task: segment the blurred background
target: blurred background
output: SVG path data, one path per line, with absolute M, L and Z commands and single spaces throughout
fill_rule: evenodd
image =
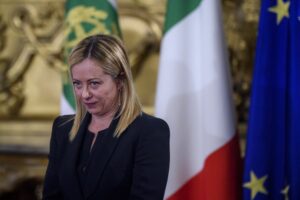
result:
M 0 7 L 0 154 L 0 192 L 2 199 L 19 199 L 16 195 L 21 194 L 28 199 L 40 199 L 42 180 L 46 168 L 49 143 L 52 121 L 60 112 L 60 99 L 62 91 L 62 66 L 64 62 L 63 46 L 64 42 L 64 36 L 65 0 L 0 0 Z M 124 41 L 129 53 L 136 88 L 146 112 L 153 114 L 156 89 L 156 83 L 160 49 L 160 44 L 163 33 L 163 29 L 166 0 L 118 0 L 118 6 L 119 20 Z M 247 124 L 247 115 L 249 104 L 249 96 L 257 32 L 259 1 L 243 0 L 222 0 L 224 27 L 226 35 L 230 61 L 235 104 L 242 149 L 244 153 L 245 132 Z

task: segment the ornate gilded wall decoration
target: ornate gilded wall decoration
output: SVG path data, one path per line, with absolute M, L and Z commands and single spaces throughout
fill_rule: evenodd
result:
M 0 61 L 1 66 L 0 107 L 0 116 L 16 116 L 20 114 L 22 108 L 28 97 L 24 93 L 26 85 L 24 81 L 24 78 L 35 63 L 34 62 L 37 56 L 43 59 L 48 66 L 56 69 L 61 70 L 63 65 L 62 58 L 61 48 L 63 40 L 62 24 L 63 18 L 63 11 L 61 8 L 61 2 L 56 2 L 40 4 L 15 2 L 17 4 L 3 2 L 1 6 L 1 13 L 3 13 L 1 19 L 2 26 L 1 33 L 1 38 Z

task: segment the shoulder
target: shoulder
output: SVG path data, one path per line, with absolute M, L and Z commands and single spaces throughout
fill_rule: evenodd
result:
M 169 134 L 170 131 L 167 122 L 160 118 L 150 115 L 146 113 L 142 112 L 133 122 L 133 125 L 139 129 L 142 129 L 144 133 L 145 132 L 155 132 L 157 131 Z
M 165 126 L 169 127 L 168 126 L 167 122 L 162 119 L 148 114 L 143 112 L 139 117 L 144 121 L 150 125 L 158 125 Z
M 134 125 L 131 130 L 136 134 L 137 138 L 137 147 L 138 153 L 136 153 L 142 157 L 139 158 L 144 158 L 146 157 L 153 161 L 160 158 L 164 160 L 160 163 L 168 161 L 169 154 L 170 132 L 168 124 L 164 120 L 145 113 L 140 114 L 133 123 Z
M 52 134 L 59 133 L 59 135 L 62 135 L 62 133 L 68 134 L 72 127 L 74 119 L 74 115 L 61 115 L 63 116 L 59 116 L 54 119 L 52 127 Z
M 68 126 L 72 126 L 74 120 L 74 116 L 76 115 L 63 115 L 56 117 L 54 120 L 53 124 L 53 128 L 56 128 Z

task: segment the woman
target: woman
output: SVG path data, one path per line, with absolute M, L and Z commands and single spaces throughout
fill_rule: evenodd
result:
M 162 120 L 146 114 L 142 112 L 140 103 L 136 94 L 130 69 L 128 58 L 122 43 L 114 37 L 105 35 L 96 35 L 85 38 L 73 49 L 69 57 L 70 74 L 73 81 L 73 85 L 76 98 L 76 116 L 60 116 L 54 120 L 50 144 L 49 161 L 44 184 L 43 199 L 56 199 L 79 200 L 83 199 L 96 200 L 125 200 L 142 199 L 157 200 L 163 199 L 169 168 L 169 129 L 167 124 Z

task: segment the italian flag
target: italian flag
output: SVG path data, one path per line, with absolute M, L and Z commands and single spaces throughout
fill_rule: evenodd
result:
M 236 131 L 236 124 L 230 79 L 229 65 L 222 23 L 222 12 L 219 0 L 191 0 L 187 1 L 175 0 L 169 0 L 167 7 L 165 26 L 165 31 L 161 47 L 161 54 L 157 87 L 156 106 L 156 115 L 166 120 L 170 126 L 171 134 L 171 156 L 169 177 L 165 194 L 165 198 L 171 200 L 236 200 L 241 198 L 241 163 L 238 137 Z
M 99 1 L 91 0 L 67 0 L 65 8 L 65 30 L 66 37 L 65 48 L 65 57 L 67 58 L 72 48 L 80 41 L 84 38 L 90 35 L 102 33 L 105 34 L 111 34 L 121 36 L 120 26 L 118 20 L 117 8 L 115 0 L 103 0 Z M 63 93 L 61 97 L 61 114 L 70 114 L 74 113 L 75 109 L 75 102 L 72 85 L 68 74 L 67 65 L 63 74 Z

